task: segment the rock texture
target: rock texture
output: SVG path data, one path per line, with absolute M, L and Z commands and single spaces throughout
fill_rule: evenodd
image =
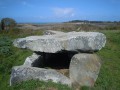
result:
M 76 54 L 76 55 L 72 57 L 69 70 L 70 70 L 70 78 L 74 86 L 74 83 L 76 83 L 80 85 L 81 86 L 91 86 L 89 87 L 93 86 L 98 76 L 101 65 L 100 58 L 95 54 Z
M 51 81 L 57 83 L 65 84 L 70 86 L 71 84 L 71 83 L 70 79 L 69 79 L 60 73 L 54 70 L 50 69 L 37 68 L 33 67 L 18 66 L 16 66 L 12 68 L 12 72 L 10 80 L 10 85 L 15 85 L 13 84 L 19 83 L 23 81 L 29 80 L 33 79 L 31 80 L 36 80 Z
M 84 52 L 92 52 L 100 50 L 101 48 L 105 46 L 106 40 L 106 38 L 104 34 L 97 32 L 68 32 L 70 33 L 59 34 L 51 35 L 35 36 L 31 36 L 29 37 L 16 39 L 14 42 L 14 46 L 21 48 L 25 48 L 29 49 L 33 51 L 46 52 L 51 53 L 55 53 L 63 50 L 70 51 L 76 51 L 76 50 Z

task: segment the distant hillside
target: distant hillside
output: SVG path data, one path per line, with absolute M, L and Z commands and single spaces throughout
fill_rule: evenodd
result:
M 68 23 L 120 23 L 120 21 L 95 21 L 83 20 L 71 20 L 73 21 L 68 21 Z

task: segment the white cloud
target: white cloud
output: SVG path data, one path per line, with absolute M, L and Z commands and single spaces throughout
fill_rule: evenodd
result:
M 59 17 L 73 17 L 75 15 L 74 8 L 54 8 L 52 9 L 54 14 Z

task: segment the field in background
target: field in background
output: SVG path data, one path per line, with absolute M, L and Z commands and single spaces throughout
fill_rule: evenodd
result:
M 48 83 L 36 81 L 28 81 L 18 85 L 10 87 L 9 85 L 9 81 L 11 72 L 11 68 L 14 66 L 22 65 L 26 57 L 32 54 L 32 51 L 20 49 L 13 47 L 12 42 L 15 38 L 23 37 L 33 35 L 42 35 L 42 31 L 45 30 L 46 30 L 47 25 L 46 27 L 37 29 L 35 30 L 31 28 L 15 29 L 16 30 L 4 31 L 0 31 L 0 90 L 71 90 L 67 86 L 59 84 L 57 84 L 49 82 Z M 99 76 L 93 88 L 86 87 L 82 87 L 81 90 L 120 90 L 120 76 L 119 78 L 120 72 L 120 33 L 120 29 L 117 27 L 115 27 L 119 29 L 117 30 L 114 28 L 112 28 L 116 30 L 112 30 L 109 28 L 111 30 L 105 29 L 95 29 L 96 25 L 94 28 L 89 25 L 90 24 L 85 25 L 81 24 L 83 25 L 73 26 L 68 24 L 64 24 L 63 26 L 57 27 L 58 26 L 54 25 L 56 27 L 49 26 L 48 29 L 65 31 L 66 32 L 75 30 L 76 31 L 84 31 L 82 30 L 91 31 L 97 31 L 101 32 L 105 34 L 107 38 L 107 42 L 105 47 L 99 52 L 97 53 L 100 57 L 102 61 L 102 65 Z M 112 27 L 111 25 L 110 27 Z M 84 26 L 84 30 L 83 28 Z M 88 29 L 90 30 L 87 30 Z
M 87 23 L 81 22 L 78 22 L 74 23 L 58 23 L 44 24 L 19 24 L 18 23 L 17 28 L 22 29 L 37 30 L 53 30 L 68 31 L 84 31 L 99 30 L 120 30 L 120 22 L 115 22 L 117 23 L 112 22 L 108 23 L 102 22 L 104 23 L 97 23 L 99 22 L 93 23 L 94 22 L 90 23 L 89 22 Z

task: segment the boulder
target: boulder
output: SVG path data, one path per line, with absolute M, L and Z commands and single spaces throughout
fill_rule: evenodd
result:
M 98 76 L 100 70 L 101 64 L 100 58 L 95 54 L 83 54 L 85 53 L 81 54 L 82 53 L 78 54 L 77 54 L 72 57 L 70 64 L 69 72 L 71 81 L 73 85 L 77 84 L 75 85 L 86 86 L 90 86 L 90 87 L 94 86 L 94 84 Z
M 64 50 L 69 51 L 74 51 L 89 52 L 93 52 L 98 51 L 103 47 L 104 47 L 106 42 L 106 38 L 104 34 L 97 32 L 71 32 L 67 33 L 51 35 L 35 36 L 28 36 L 30 37 L 16 39 L 13 44 L 15 44 L 13 45 L 19 48 L 26 48 L 31 50 L 34 51 L 40 52 L 53 53 L 59 52 Z
M 42 67 L 43 65 L 43 56 L 39 55 L 35 53 L 32 53 L 34 54 L 30 56 L 26 58 L 26 59 L 23 65 L 25 66 L 34 67 Z
M 60 73 L 55 70 L 50 69 L 46 69 L 33 67 L 19 66 L 14 66 L 12 69 L 12 71 L 10 81 L 10 85 L 13 85 L 19 83 L 23 81 L 29 80 L 33 79 L 31 80 L 38 80 L 47 81 L 51 81 L 57 83 L 66 84 L 64 85 L 69 85 L 70 87 L 71 83 L 70 79 Z

